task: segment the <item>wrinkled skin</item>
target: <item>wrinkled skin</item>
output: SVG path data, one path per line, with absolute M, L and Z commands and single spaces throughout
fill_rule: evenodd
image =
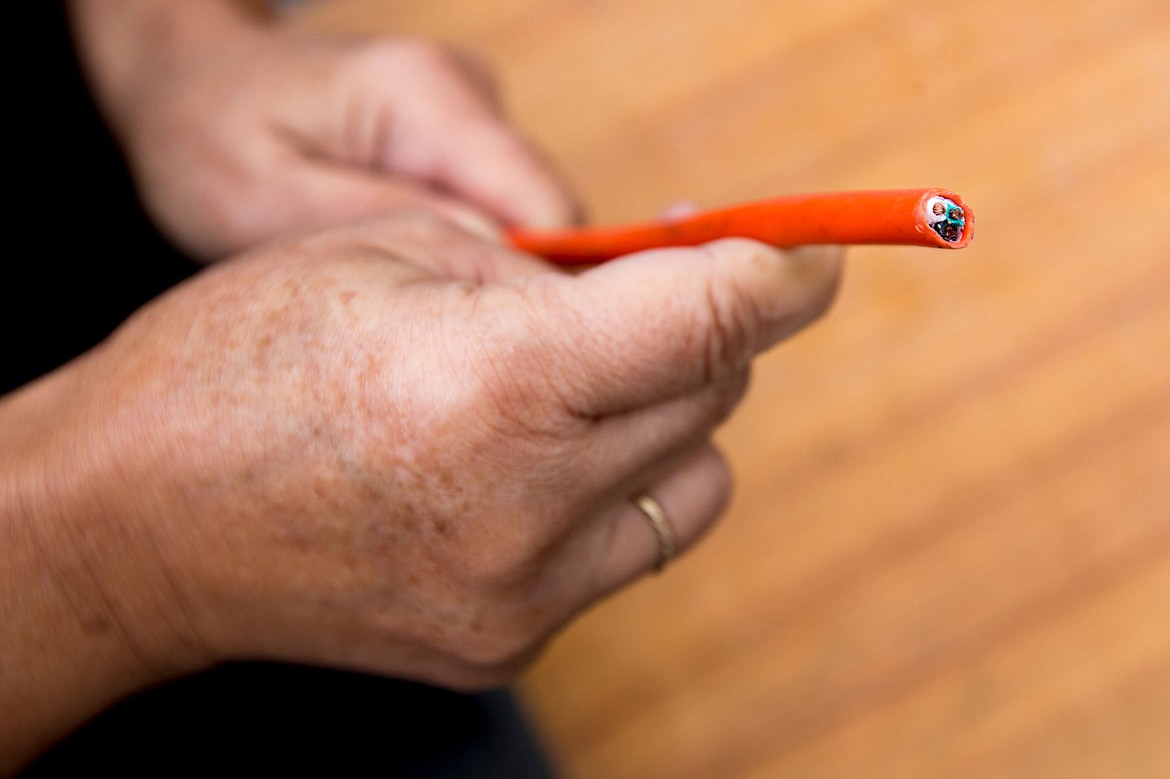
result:
M 229 659 L 267 658 L 360 669 L 471 690 L 506 682 L 573 614 L 654 567 L 657 538 L 629 497 L 646 491 L 661 504 L 684 551 L 714 522 L 728 500 L 729 475 L 708 436 L 741 398 L 751 357 L 807 324 L 826 308 L 835 287 L 839 263 L 835 250 L 784 254 L 743 239 L 636 255 L 575 275 L 563 274 L 425 213 L 405 212 L 388 219 L 271 245 L 215 266 L 145 307 L 93 352 L 0 401 L 5 539 L 5 623 L 0 693 L 36 726 L 14 733 L 25 750 L 129 692 Z
M 151 609 L 177 618 L 156 626 L 212 660 L 256 656 L 325 663 L 418 677 L 449 686 L 478 687 L 504 682 L 571 614 L 652 567 L 656 553 L 655 536 L 626 499 L 643 489 L 654 492 L 667 510 L 685 548 L 713 521 L 727 500 L 727 472 L 707 436 L 741 398 L 751 354 L 816 316 L 829 301 L 835 273 L 832 257 L 795 258 L 743 241 L 645 255 L 624 268 L 599 269 L 571 278 L 422 214 L 406 214 L 378 223 L 284 243 L 215 269 L 140 313 L 96 356 L 90 369 L 117 372 L 106 436 L 132 450 L 117 498 L 122 520 L 137 519 L 126 555 L 162 554 L 172 586 L 148 589 L 185 606 Z M 692 265 L 700 277 L 660 285 L 651 308 L 639 278 Z M 154 465 L 161 461 L 177 465 L 160 481 Z
M 782 253 L 743 240 L 641 254 L 570 276 L 496 243 L 497 223 L 562 224 L 574 218 L 573 200 L 548 166 L 501 117 L 482 72 L 443 48 L 406 41 L 323 41 L 248 23 L 218 0 L 73 0 L 78 37 L 99 102 L 125 147 L 146 204 L 173 240 L 209 261 L 233 255 L 143 308 L 100 347 L 0 401 L 0 710 L 22 713 L 0 730 L 0 774 L 5 774 L 110 702 L 163 681 L 231 659 L 264 658 L 354 668 L 472 690 L 504 683 L 574 614 L 654 567 L 657 537 L 629 497 L 646 492 L 662 505 L 683 552 L 710 527 L 728 501 L 729 473 L 708 437 L 742 397 L 751 359 L 822 314 L 835 291 L 840 259 L 836 249 Z

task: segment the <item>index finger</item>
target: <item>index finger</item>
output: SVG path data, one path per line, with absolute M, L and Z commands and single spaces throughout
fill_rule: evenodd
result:
M 563 280 L 568 293 L 559 301 L 569 325 L 559 330 L 559 358 L 566 363 L 557 374 L 568 377 L 573 386 L 560 388 L 579 415 L 600 416 L 620 413 L 675 398 L 743 370 L 755 355 L 802 329 L 827 309 L 838 284 L 842 251 L 837 247 L 810 247 L 784 252 L 745 239 L 727 239 L 695 248 L 671 248 L 640 253 Z

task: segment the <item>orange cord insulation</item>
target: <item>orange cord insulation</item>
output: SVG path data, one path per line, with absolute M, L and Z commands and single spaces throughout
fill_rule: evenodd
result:
M 546 231 L 515 228 L 507 233 L 512 246 L 559 264 L 592 264 L 651 248 L 696 245 L 727 237 L 748 237 L 783 249 L 808 244 L 888 244 L 960 249 L 968 245 L 973 237 L 974 215 L 957 194 L 943 189 L 932 188 L 793 195 L 739 205 L 657 222 L 608 227 L 586 227 Z M 931 227 L 927 202 L 932 198 L 946 198 L 963 210 L 962 230 L 956 241 L 948 241 Z

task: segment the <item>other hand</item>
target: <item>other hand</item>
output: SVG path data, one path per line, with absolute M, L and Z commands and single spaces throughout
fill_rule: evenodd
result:
M 203 259 L 216 259 L 287 232 L 343 224 L 401 207 L 427 207 L 471 229 L 489 233 L 497 222 L 555 227 L 574 219 L 575 205 L 564 184 L 538 150 L 505 118 L 487 71 L 465 54 L 417 40 L 332 38 L 295 31 L 248 17 L 222 0 L 128 0 L 114 6 L 94 0 L 73 0 L 75 26 L 96 96 L 125 150 L 146 207 L 165 232 L 182 247 Z

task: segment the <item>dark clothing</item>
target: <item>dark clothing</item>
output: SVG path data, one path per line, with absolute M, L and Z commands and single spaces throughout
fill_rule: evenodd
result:
M 7 152 L 14 211 L 6 221 L 16 242 L 33 248 L 9 252 L 0 292 L 5 320 L 5 354 L 0 363 L 0 394 L 21 385 L 91 348 L 145 301 L 195 272 L 198 267 L 170 246 L 154 228 L 140 208 L 121 157 L 91 102 L 65 31 L 62 4 L 50 0 L 27 4 L 20 12 L 27 19 L 20 32 L 32 38 L 22 50 L 41 60 L 14 79 L 17 97 L 9 114 Z
M 295 666 L 256 663 L 230 665 L 147 692 L 117 706 L 62 743 L 26 772 L 28 778 L 95 775 L 103 768 L 114 777 L 235 776 L 419 777 L 423 778 L 548 779 L 550 772 L 513 699 L 505 692 L 468 696 L 401 681 Z
M 462 695 L 414 683 L 320 669 L 268 663 L 238 663 L 159 687 L 116 705 L 52 749 L 25 772 L 28 777 L 77 776 L 106 772 L 119 776 L 323 774 L 333 776 L 548 778 L 549 770 L 513 699 L 505 692 Z M 15 242 L 34 247 L 10 254 L 0 293 L 5 320 L 4 356 L 0 361 L 0 395 L 26 383 L 94 346 L 143 303 L 199 269 L 159 235 L 139 207 L 121 156 L 97 114 L 79 72 L 65 27 L 61 2 L 45 0 L 21 8 L 31 45 L 21 47 L 41 60 L 26 68 L 17 90 L 17 117 L 9 120 L 16 213 L 8 222 Z M 0 718 L 19 716 L 19 712 L 2 712 Z

